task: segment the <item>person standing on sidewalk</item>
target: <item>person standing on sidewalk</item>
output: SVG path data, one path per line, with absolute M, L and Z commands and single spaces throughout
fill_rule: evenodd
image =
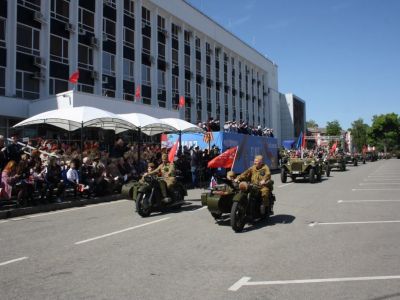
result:
M 201 155 L 200 151 L 199 150 L 199 146 L 197 146 L 192 150 L 191 157 L 191 163 L 190 161 L 192 180 L 192 184 L 193 188 L 195 188 L 199 187 L 198 180 L 198 170 L 200 165 Z

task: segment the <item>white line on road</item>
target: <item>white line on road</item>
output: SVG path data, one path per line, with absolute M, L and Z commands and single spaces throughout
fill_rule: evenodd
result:
M 400 189 L 394 188 L 381 188 L 371 189 L 368 188 L 364 189 L 352 189 L 352 191 L 387 191 L 396 190 L 400 190 Z
M 167 218 L 164 218 L 150 222 L 135 226 L 127 228 L 117 231 L 106 234 L 88 239 L 80 241 L 75 243 L 75 245 L 77 245 L 89 242 L 96 240 L 114 235 L 128 231 L 143 227 L 149 225 L 164 221 L 170 219 L 170 217 L 165 217 Z
M 400 202 L 400 199 L 386 199 L 384 200 L 338 200 L 338 203 L 353 203 L 376 202 Z
M 14 218 L 0 222 L 1 225 L 1 223 L 5 223 L 9 221 L 19 221 L 34 218 L 50 215 L 57 214 L 65 213 L 73 211 L 91 208 L 95 208 L 99 206 L 103 206 L 115 204 L 117 203 L 129 201 L 130 200 L 117 200 L 115 201 L 108 202 L 102 203 L 89 205 L 81 207 L 77 207 L 66 209 L 59 210 L 45 213 L 41 213 L 32 215 L 29 215 L 24 217 L 20 217 Z
M 372 178 L 399 178 L 400 175 L 396 176 L 397 175 L 370 175 L 367 177 Z
M 317 225 L 343 225 L 362 224 L 376 224 L 395 223 L 400 223 L 400 220 L 390 220 L 388 221 L 365 221 L 347 222 L 320 222 L 313 222 L 308 225 L 308 226 L 313 227 Z
M 21 257 L 19 258 L 7 261 L 0 263 L 0 266 L 8 265 L 9 264 L 20 261 L 27 259 L 29 258 L 27 257 Z
M 400 275 L 395 275 L 393 276 L 381 276 L 359 277 L 352 277 L 332 278 L 316 279 L 294 280 L 289 280 L 267 281 L 258 281 L 250 282 L 251 277 L 243 277 L 237 282 L 228 289 L 230 291 L 237 291 L 243 286 L 269 285 L 278 285 L 295 284 L 318 283 L 342 282 L 357 281 L 364 281 L 383 280 L 387 280 L 400 279 Z
M 278 188 L 280 188 L 293 184 L 293 182 L 292 182 L 290 183 L 289 183 L 278 186 Z
M 202 207 L 194 210 L 188 211 L 192 213 L 197 212 L 201 210 L 203 210 L 207 208 L 207 206 L 204 206 Z
M 395 178 L 391 179 L 383 178 L 367 178 L 369 179 L 364 179 L 364 181 L 378 181 L 376 182 L 383 181 L 400 181 L 400 179 Z
M 400 183 L 400 182 L 396 183 L 398 182 L 370 182 L 366 183 L 362 183 L 358 184 L 361 186 L 374 185 L 399 185 Z

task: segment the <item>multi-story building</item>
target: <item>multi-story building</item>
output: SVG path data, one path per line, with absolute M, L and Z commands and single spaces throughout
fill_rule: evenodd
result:
M 290 94 L 280 94 L 280 107 L 281 127 L 280 134 L 282 140 L 290 140 L 299 137 L 301 132 L 306 133 L 306 104 L 304 100 L 293 94 L 289 93 Z
M 150 113 L 157 117 L 179 116 L 193 123 L 204 121 L 211 117 L 219 119 L 222 124 L 227 120 L 245 121 L 252 125 L 274 128 L 276 136 L 280 136 L 280 95 L 278 91 L 277 66 L 271 61 L 185 1 L 178 0 L 0 0 L 0 128 L 6 129 L 18 120 L 29 116 L 38 110 L 55 109 L 62 99 L 59 94 L 74 88 L 72 105 L 91 104 L 117 113 L 126 112 L 141 112 Z M 81 73 L 76 87 L 69 83 L 68 78 L 76 69 Z M 139 84 L 141 88 L 141 98 L 139 102 L 135 101 L 135 89 Z M 178 109 L 179 96 L 185 96 L 185 109 Z

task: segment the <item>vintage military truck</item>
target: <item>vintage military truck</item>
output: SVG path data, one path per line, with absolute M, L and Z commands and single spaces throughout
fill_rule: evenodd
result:
M 346 161 L 343 154 L 338 154 L 333 156 L 328 156 L 325 161 L 325 163 L 330 170 L 335 169 L 342 171 L 345 171 L 346 169 Z
M 346 153 L 344 156 L 344 158 L 346 162 L 346 164 L 352 164 L 354 166 L 358 166 L 358 159 L 359 161 L 358 154 L 356 153 Z
M 302 177 L 309 180 L 310 183 L 314 183 L 321 180 L 323 174 L 326 170 L 324 166 L 323 166 L 318 158 L 289 158 L 286 163 L 282 165 L 281 170 L 281 179 L 282 183 L 287 183 L 287 177 L 291 177 L 292 181 L 295 182 L 298 177 Z M 327 173 L 328 177 L 330 169 Z

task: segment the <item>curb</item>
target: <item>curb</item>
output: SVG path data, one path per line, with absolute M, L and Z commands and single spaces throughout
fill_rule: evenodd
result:
M 54 203 L 36 206 L 34 207 L 29 207 L 17 208 L 0 211 L 0 219 L 5 219 L 23 216 L 26 215 L 47 212 L 60 210 L 70 208 L 76 207 L 80 207 L 88 205 L 114 201 L 124 199 L 123 195 L 111 195 L 105 197 L 86 199 L 80 199 L 73 201 L 68 201 L 60 203 Z

